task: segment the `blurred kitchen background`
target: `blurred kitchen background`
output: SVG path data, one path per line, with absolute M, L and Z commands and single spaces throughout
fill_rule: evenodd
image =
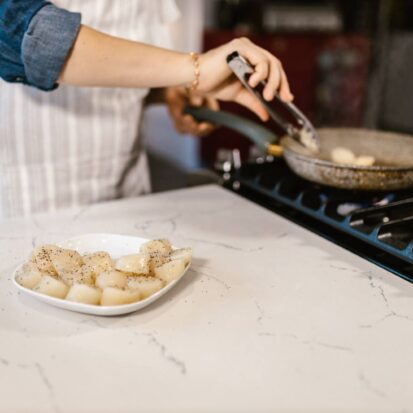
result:
M 176 0 L 182 15 L 172 29 L 176 48 L 183 51 L 199 51 L 208 50 L 239 36 L 248 36 L 251 40 L 272 52 L 282 61 L 295 97 L 295 102 L 316 126 L 332 126 L 365 127 L 409 133 L 413 134 L 413 0 Z M 150 158 L 154 192 L 200 183 L 203 179 L 203 168 L 211 167 L 222 149 L 239 148 L 243 159 L 248 159 L 254 153 L 246 139 L 231 131 L 221 128 L 209 136 L 201 139 L 177 134 L 168 116 L 166 108 L 161 105 L 152 105 L 146 110 L 143 129 Z M 225 105 L 221 107 L 254 119 L 254 115 L 235 105 Z

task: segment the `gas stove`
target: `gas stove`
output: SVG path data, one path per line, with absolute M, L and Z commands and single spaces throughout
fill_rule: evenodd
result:
M 253 162 L 232 164 L 228 161 L 219 163 L 222 180 L 224 186 L 276 213 L 280 214 L 294 222 L 371 261 L 408 281 L 413 282 L 413 189 L 393 192 L 365 192 L 340 190 L 312 183 L 302 179 L 291 172 L 283 160 L 270 157 L 258 157 Z

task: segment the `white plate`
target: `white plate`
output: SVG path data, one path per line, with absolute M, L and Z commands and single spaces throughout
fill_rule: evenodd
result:
M 136 311 L 145 307 L 158 299 L 175 286 L 188 270 L 190 263 L 186 268 L 179 278 L 171 282 L 154 294 L 143 300 L 130 304 L 115 306 L 101 306 L 78 303 L 56 298 L 30 290 L 20 285 L 16 280 L 17 271 L 22 267 L 23 263 L 15 271 L 13 277 L 13 281 L 15 285 L 22 293 L 54 306 L 69 310 L 88 314 L 104 316 L 112 316 L 126 314 Z M 55 244 L 61 247 L 73 249 L 82 254 L 90 253 L 98 251 L 106 251 L 115 259 L 121 256 L 136 253 L 139 249 L 141 245 L 150 240 L 142 238 L 131 236 L 112 234 L 86 234 Z

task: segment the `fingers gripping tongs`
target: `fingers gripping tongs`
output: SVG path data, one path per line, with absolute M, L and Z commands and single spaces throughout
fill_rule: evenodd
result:
M 232 52 L 227 58 L 227 63 L 231 69 L 248 91 L 252 93 L 260 102 L 264 107 L 274 122 L 280 127 L 283 132 L 305 147 L 313 152 L 317 152 L 319 148 L 318 136 L 314 127 L 306 117 L 294 104 L 283 101 L 276 92 L 275 97 L 278 104 L 282 105 L 286 112 L 292 116 L 296 122 L 298 126 L 295 126 L 291 123 L 285 120 L 263 97 L 259 90 L 252 88 L 248 82 L 250 76 L 254 71 L 253 67 L 241 56 L 236 52 Z M 265 87 L 265 81 L 261 84 Z

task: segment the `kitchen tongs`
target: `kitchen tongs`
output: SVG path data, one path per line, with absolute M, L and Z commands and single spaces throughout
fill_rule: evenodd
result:
M 302 145 L 313 152 L 318 152 L 319 148 L 319 144 L 317 132 L 312 124 L 302 112 L 292 103 L 284 102 L 276 92 L 274 97 L 277 101 L 295 120 L 299 126 L 298 128 L 286 120 L 278 113 L 274 109 L 263 97 L 260 91 L 251 87 L 248 82 L 250 76 L 254 71 L 253 67 L 236 51 L 227 56 L 227 63 L 231 69 L 248 91 L 258 98 L 258 99 L 265 108 L 272 119 L 281 129 L 285 133 Z M 265 86 L 265 82 L 262 82 L 262 86 Z

